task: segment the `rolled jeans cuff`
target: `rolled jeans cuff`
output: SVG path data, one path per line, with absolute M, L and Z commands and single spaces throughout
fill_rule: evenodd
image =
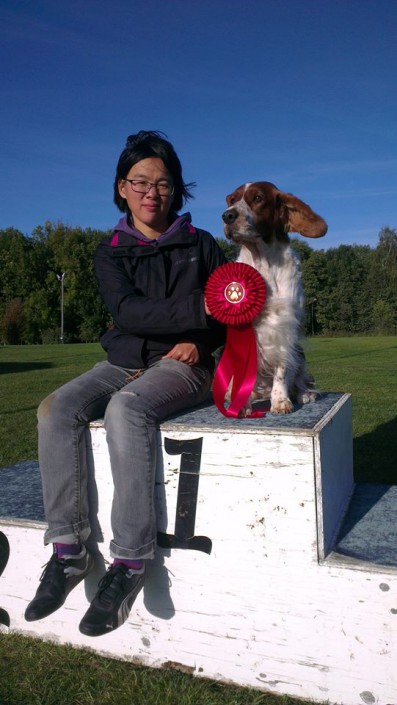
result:
M 154 557 L 155 547 L 155 541 L 152 541 L 136 550 L 123 548 L 119 546 L 112 540 L 110 543 L 110 554 L 112 558 L 125 559 L 129 560 L 146 559 L 151 559 Z
M 70 525 L 46 530 L 44 537 L 44 545 L 48 545 L 50 543 L 63 543 L 68 544 L 81 543 L 85 543 L 91 532 L 90 526 L 88 520 L 84 520 L 75 525 Z

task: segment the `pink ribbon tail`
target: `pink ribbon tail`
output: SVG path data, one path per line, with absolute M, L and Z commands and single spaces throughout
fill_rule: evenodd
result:
M 215 373 L 213 385 L 213 398 L 218 409 L 224 416 L 238 418 L 241 411 L 245 406 L 254 387 L 257 373 L 257 354 L 255 334 L 253 329 L 251 325 L 242 327 L 227 327 L 227 339 L 224 351 Z M 225 395 L 232 379 L 231 402 L 226 411 L 224 405 Z M 266 415 L 261 411 L 253 411 L 246 417 L 257 418 Z

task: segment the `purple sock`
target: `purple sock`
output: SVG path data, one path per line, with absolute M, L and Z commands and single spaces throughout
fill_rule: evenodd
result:
M 57 542 L 53 544 L 54 549 L 54 553 L 56 553 L 58 558 L 61 558 L 66 555 L 76 555 L 80 553 L 82 549 L 81 544 L 65 544 Z
M 116 566 L 121 564 L 126 566 L 133 571 L 139 573 L 143 572 L 144 566 L 144 561 L 142 560 L 131 560 L 118 558 L 114 558 L 112 566 Z

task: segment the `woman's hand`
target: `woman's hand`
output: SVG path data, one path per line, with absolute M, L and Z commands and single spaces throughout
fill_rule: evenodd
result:
M 212 315 L 211 312 L 208 307 L 207 301 L 205 298 L 204 301 L 205 311 L 206 315 L 210 316 Z
M 171 358 L 185 363 L 191 365 L 196 365 L 199 361 L 199 355 L 198 350 L 195 344 L 190 342 L 180 342 L 175 345 L 162 359 Z

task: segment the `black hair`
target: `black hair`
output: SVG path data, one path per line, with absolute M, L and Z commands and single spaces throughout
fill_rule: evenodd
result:
M 142 131 L 127 138 L 126 145 L 119 158 L 117 165 L 114 183 L 114 202 L 120 211 L 131 214 L 126 200 L 119 195 L 119 181 L 126 177 L 132 166 L 144 159 L 153 157 L 160 158 L 171 175 L 174 187 L 173 201 L 170 209 L 177 213 L 187 200 L 193 198 L 190 189 L 195 186 L 194 182 L 185 184 L 183 180 L 181 163 L 172 145 L 166 138 L 164 133 L 157 131 Z

